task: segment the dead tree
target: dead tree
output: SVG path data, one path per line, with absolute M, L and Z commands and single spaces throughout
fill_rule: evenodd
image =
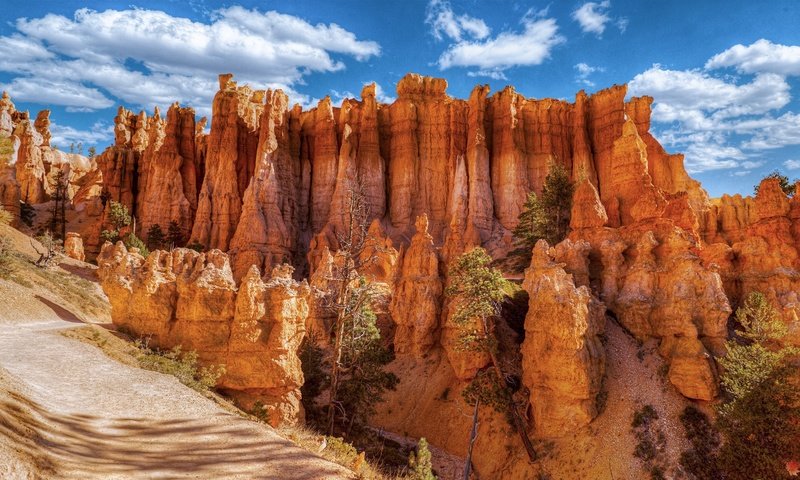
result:
M 369 217 L 370 211 L 361 181 L 353 180 L 348 185 L 345 221 L 342 230 L 335 232 L 338 245 L 328 282 L 328 293 L 323 301 L 323 306 L 336 316 L 332 330 L 334 341 L 331 365 L 329 401 L 327 411 L 327 425 L 329 433 L 333 434 L 334 424 L 337 409 L 343 411 L 337 397 L 342 374 L 347 374 L 347 366 L 342 365 L 343 348 L 342 341 L 346 324 L 366 308 L 374 295 L 373 288 L 370 283 L 361 281 L 359 272 L 375 261 L 382 249 L 381 244 L 369 235 Z

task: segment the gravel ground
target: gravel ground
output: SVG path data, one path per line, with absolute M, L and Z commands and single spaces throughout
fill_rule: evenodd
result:
M 0 322 L 0 479 L 55 478 L 89 480 L 136 479 L 328 479 L 353 478 L 349 471 L 313 455 L 279 436 L 269 427 L 232 415 L 169 376 L 125 366 L 109 358 L 95 347 L 63 337 L 57 331 L 77 325 L 52 315 L 49 319 Z M 46 312 L 51 306 L 42 304 L 38 306 L 27 305 L 27 313 Z

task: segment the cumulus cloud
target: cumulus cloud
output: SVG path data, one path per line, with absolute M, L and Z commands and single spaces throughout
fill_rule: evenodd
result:
M 456 41 L 460 41 L 466 37 L 470 37 L 476 39 L 481 39 L 485 38 L 490 34 L 491 30 L 482 19 L 477 18 L 464 14 L 458 15 L 454 13 L 450 4 L 447 0 L 431 0 L 427 8 L 426 23 L 431 26 L 431 32 L 437 40 L 442 40 L 445 36 Z
M 459 41 L 449 46 L 438 59 L 438 64 L 441 70 L 456 67 L 476 67 L 480 69 L 472 75 L 489 76 L 493 78 L 502 78 L 502 72 L 510 67 L 539 65 L 549 58 L 553 48 L 566 41 L 558 32 L 558 26 L 554 18 L 543 18 L 546 12 L 534 13 L 530 12 L 521 19 L 522 31 L 509 30 L 500 33 L 496 36 L 474 41 Z
M 330 95 L 332 104 L 340 107 L 345 99 L 361 99 L 361 94 L 357 95 L 349 90 L 341 92 L 336 90 L 331 90 Z M 396 97 L 389 95 L 378 82 L 368 81 L 363 83 L 363 87 L 373 83 L 375 84 L 375 96 L 377 101 L 381 103 L 390 104 L 396 100 Z M 309 100 L 304 106 L 310 108 L 315 107 L 320 100 L 315 98 Z
M 491 78 L 495 80 L 509 80 L 502 69 L 490 69 L 488 70 L 484 70 L 470 71 L 466 73 L 470 77 L 486 77 Z
M 574 68 L 576 71 L 576 83 L 582 84 L 589 87 L 592 87 L 596 84 L 588 78 L 590 75 L 596 72 L 603 72 L 605 68 L 591 66 L 582 62 L 575 65 Z
M 713 70 L 671 70 L 656 65 L 635 76 L 628 86 L 631 95 L 649 95 L 655 97 L 652 119 L 660 125 L 656 129 L 659 137 L 666 145 L 685 151 L 687 169 L 693 172 L 734 168 L 755 169 L 764 165 L 764 161 L 752 159 L 761 156 L 761 152 L 790 145 L 800 145 L 800 115 L 789 112 L 780 113 L 791 102 L 791 87 L 784 76 L 770 71 L 758 72 L 746 80 L 724 76 Z
M 623 34 L 628 27 L 628 18 L 622 17 L 613 20 L 609 12 L 612 3 L 608 0 L 600 2 L 589 2 L 585 3 L 572 12 L 572 18 L 577 22 L 584 33 L 592 33 L 600 37 L 605 32 L 606 26 L 609 22 L 613 22 Z
M 32 19 L 21 18 L 15 22 L 16 33 L 0 38 L 0 70 L 18 75 L 11 83 L 12 96 L 27 95 L 22 84 L 37 81 L 57 86 L 58 93 L 41 92 L 35 101 L 67 106 L 78 109 L 98 109 L 113 105 L 112 99 L 147 107 L 180 101 L 198 106 L 208 104 L 216 89 L 216 74 L 231 71 L 240 79 L 259 87 L 284 88 L 293 96 L 299 96 L 292 87 L 302 83 L 304 76 L 313 72 L 335 72 L 346 68 L 341 57 L 351 57 L 360 62 L 381 54 L 377 42 L 360 40 L 354 34 L 335 24 L 311 24 L 300 18 L 272 11 L 262 12 L 236 6 L 215 11 L 207 23 L 172 16 L 162 11 L 139 9 L 94 11 L 80 8 L 72 18 L 54 14 Z
M 800 169 L 800 160 L 794 159 L 790 159 L 783 162 L 784 167 L 790 170 L 795 170 Z
M 706 69 L 714 69 L 732 67 L 743 73 L 759 73 L 768 72 L 788 76 L 800 75 L 800 46 L 790 46 L 773 43 L 765 39 L 761 39 L 748 46 L 738 44 L 712 57 L 706 64 Z
M 572 18 L 579 23 L 582 30 L 587 33 L 593 33 L 599 36 L 603 34 L 606 25 L 612 18 L 606 13 L 610 6 L 610 1 L 606 0 L 599 3 L 591 2 L 587 2 L 572 12 Z
M 791 99 L 790 86 L 782 76 L 767 73 L 756 76 L 750 83 L 738 84 L 711 76 L 709 73 L 697 70 L 669 70 L 656 65 L 648 70 L 635 76 L 630 83 L 630 90 L 633 95 L 652 95 L 658 102 L 653 116 L 658 120 L 666 121 L 685 120 L 698 112 L 712 113 L 715 119 L 719 119 L 750 114 L 764 113 L 787 105 Z
M 106 108 L 113 106 L 114 102 L 108 98 L 96 88 L 87 87 L 77 82 L 58 80 L 37 77 L 31 78 L 18 78 L 9 83 L 0 84 L 0 90 L 8 91 L 12 98 L 16 101 L 66 106 L 69 110 L 78 111 L 87 111 Z

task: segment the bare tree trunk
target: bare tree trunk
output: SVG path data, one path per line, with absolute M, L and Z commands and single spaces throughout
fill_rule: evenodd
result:
M 478 431 L 478 416 L 480 399 L 477 399 L 476 402 L 473 417 L 472 427 L 471 431 L 467 457 L 465 463 L 464 476 L 464 480 L 469 480 L 471 470 L 472 462 L 472 454 L 475 441 L 476 442 Z
M 512 397 L 510 401 L 509 407 L 515 427 L 524 446 L 530 462 L 535 462 L 538 456 L 527 434 L 527 429 L 517 406 L 514 402 Z M 499 365 L 499 362 L 495 353 L 492 349 L 488 349 L 492 365 L 497 377 L 498 381 L 505 382 L 505 377 Z M 490 329 L 488 324 L 489 320 L 484 318 L 483 326 L 488 335 L 494 335 L 494 328 Z

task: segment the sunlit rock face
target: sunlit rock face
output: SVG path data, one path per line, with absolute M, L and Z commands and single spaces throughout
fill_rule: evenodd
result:
M 245 403 L 260 400 L 269 406 L 273 424 L 301 416 L 298 388 L 303 383 L 295 350 L 306 329 L 316 332 L 325 346 L 332 315 L 318 301 L 336 267 L 340 236 L 349 229 L 352 190 L 356 185 L 365 207 L 370 262 L 360 273 L 380 284 L 386 293 L 378 305 L 386 344 L 394 350 L 400 385 L 380 423 L 416 436 L 425 436 L 463 455 L 452 438 L 469 430 L 466 421 L 437 422 L 443 391 L 458 391 L 491 361 L 486 354 L 462 351 L 446 293 L 448 265 L 461 253 L 481 245 L 500 263 L 514 247 L 512 233 L 529 191 L 540 192 L 552 165 L 561 164 L 576 185 L 568 238 L 557 245 L 537 245 L 523 280 L 530 307 L 507 346 L 518 363 L 533 436 L 556 437 L 582 431 L 598 414 L 598 401 L 608 353 L 600 340 L 607 322 L 616 322 L 637 340 L 654 343 L 667 366 L 666 378 L 685 398 L 711 400 L 719 393 L 715 356 L 722 354 L 730 313 L 749 292 L 762 291 L 779 309 L 791 332 L 787 341 L 800 346 L 800 254 L 800 195 L 788 196 L 774 179 L 764 181 L 755 197 L 727 196 L 712 200 L 683 167 L 683 155 L 667 153 L 650 132 L 651 97 L 626 98 L 626 86 L 615 86 L 590 95 L 580 91 L 573 101 L 525 98 L 510 86 L 491 95 L 488 86 L 476 86 L 466 100 L 450 97 L 445 80 L 408 74 L 397 83 L 397 100 L 390 104 L 378 102 L 374 85 L 364 86 L 359 99 L 346 99 L 337 107 L 326 97 L 309 110 L 293 105 L 281 90 L 256 91 L 223 74 L 213 103 L 210 133 L 189 108 L 173 105 L 164 117 L 120 110 L 115 122 L 115 142 L 72 187 L 93 227 L 81 232 L 88 253 L 98 251 L 100 227 L 107 224 L 108 205 L 99 196 L 126 204 L 137 217 L 139 230 L 176 220 L 188 239 L 210 249 L 205 255 L 181 249 L 153 254 L 145 260 L 119 246 L 106 247 L 100 257 L 103 285 L 111 299 L 116 322 L 172 345 L 183 342 L 196 348 L 204 361 L 229 365 L 219 385 Z M 48 140 L 46 114 L 27 127 L 6 97 L 0 103 L 0 130 L 14 137 L 15 167 L 0 170 L 0 201 L 13 209 L 21 195 L 48 195 L 33 145 L 43 152 Z M 509 456 L 496 454 L 501 447 L 476 456 L 476 467 L 488 478 L 500 478 L 522 447 L 508 443 Z M 487 423 L 481 434 L 497 439 L 498 424 Z M 291 279 L 310 278 L 311 287 Z
M 563 265 L 553 260 L 554 251 L 541 239 L 534 249 L 531 265 L 526 271 L 523 287 L 530 295 L 529 309 L 525 322 L 526 335 L 522 347 L 523 382 L 530 392 L 530 402 L 533 412 L 533 423 L 537 434 L 546 437 L 560 436 L 590 423 L 597 414 L 597 399 L 604 375 L 606 354 L 600 339 L 605 327 L 605 308 L 586 285 L 576 285 L 575 277 L 564 270 Z M 583 262 L 589 261 L 585 255 L 588 251 L 584 249 Z
M 100 173 L 96 162 L 82 154 L 82 148 L 74 152 L 75 145 L 70 146 L 70 153 L 63 152 L 51 145 L 50 120 L 50 110 L 41 110 L 33 120 L 27 112 L 17 111 L 7 92 L 3 92 L 0 102 L 0 201 L 5 209 L 18 216 L 20 209 L 20 201 L 33 205 L 40 204 L 51 200 L 59 175 L 64 187 L 64 192 L 69 201 L 77 205 L 83 205 L 87 200 L 86 196 L 99 196 L 99 187 L 92 191 L 87 187 Z
M 114 324 L 150 341 L 152 346 L 167 349 L 179 346 L 185 351 L 196 350 L 203 365 L 225 365 L 225 374 L 218 380 L 217 387 L 228 393 L 245 408 L 251 408 L 257 400 L 265 405 L 270 423 L 275 426 L 300 420 L 303 416 L 299 390 L 303 383 L 303 375 L 297 353 L 305 334 L 305 325 L 309 311 L 310 288 L 306 282 L 299 283 L 291 278 L 293 269 L 289 266 L 276 266 L 264 281 L 255 265 L 250 269 L 239 284 L 234 282 L 228 256 L 217 249 L 202 254 L 186 249 L 151 252 L 146 259 L 136 252 L 129 252 L 121 242 L 116 245 L 106 243 L 97 259 L 101 284 L 111 303 Z

